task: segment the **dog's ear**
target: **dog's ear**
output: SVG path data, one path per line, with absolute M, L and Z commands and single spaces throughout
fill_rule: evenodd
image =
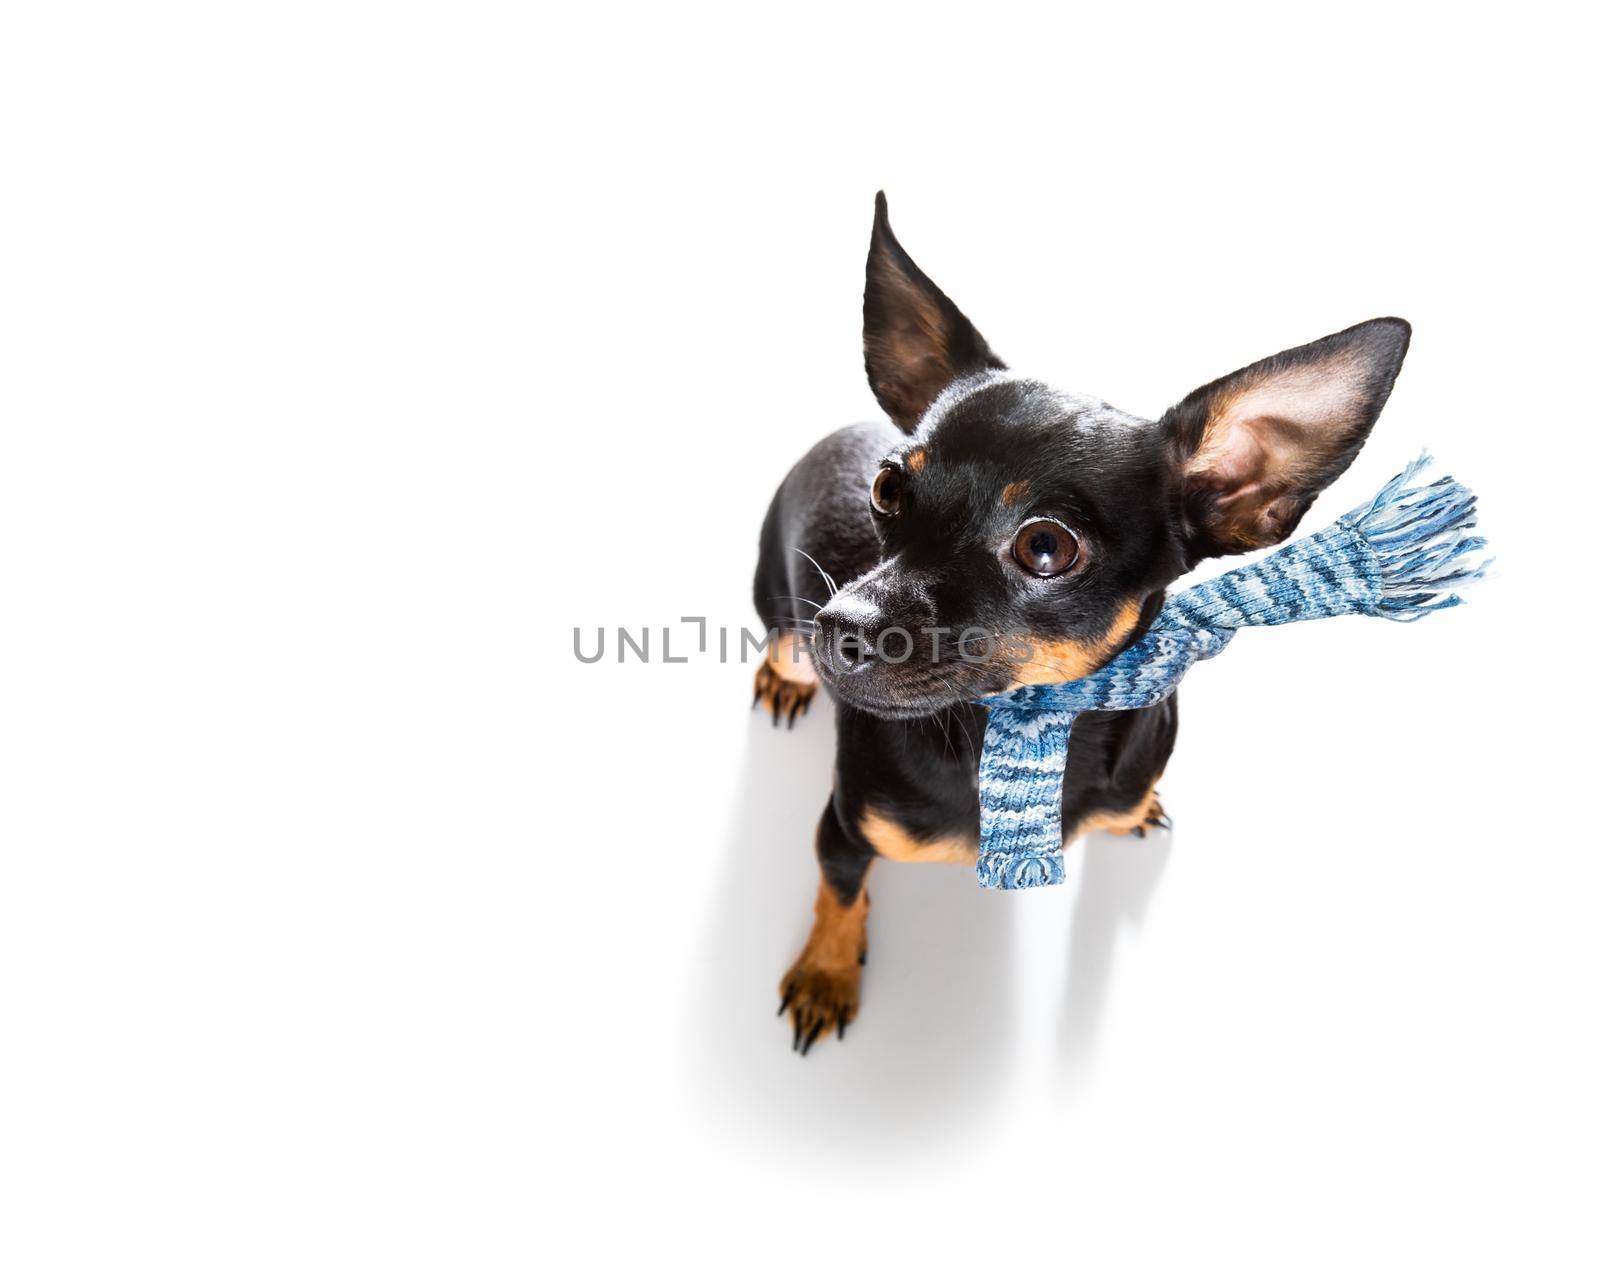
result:
M 905 252 L 890 229 L 885 196 L 879 191 L 866 272 L 864 303 L 864 345 L 867 377 L 878 402 L 896 425 L 909 434 L 937 395 L 956 378 L 988 368 L 1005 368 L 973 325 Z
M 1290 535 L 1315 497 L 1345 470 L 1363 444 L 1388 397 L 1409 345 L 1410 327 L 1404 320 L 1382 317 L 1265 359 L 1199 388 L 1167 412 L 1162 421 L 1181 473 L 1183 511 L 1191 560 L 1272 545 Z

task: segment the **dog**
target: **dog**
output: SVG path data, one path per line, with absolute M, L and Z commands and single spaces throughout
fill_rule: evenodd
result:
M 978 762 L 987 713 L 974 700 L 1025 684 L 1071 681 L 1092 673 L 1140 638 L 1161 610 L 1168 585 L 1204 559 L 1271 546 L 1290 536 L 1314 498 L 1349 467 L 1384 406 L 1410 343 L 1408 322 L 1379 317 L 1249 365 L 1194 390 L 1153 421 L 1012 373 L 961 311 L 912 260 L 895 237 L 879 192 L 866 267 L 863 338 L 867 379 L 889 422 L 850 426 L 825 437 L 793 467 L 773 497 L 761 531 L 754 604 L 772 638 L 755 678 L 755 694 L 777 725 L 806 711 L 820 682 L 837 708 L 835 783 L 815 833 L 820 877 L 812 929 L 801 954 L 781 980 L 779 1014 L 789 1013 L 793 1047 L 803 1054 L 830 1031 L 841 1039 L 857 1016 L 869 904 L 866 881 L 874 859 L 973 864 L 979 835 Z M 1075 722 L 1063 790 L 1061 843 L 1095 830 L 1138 835 L 1167 822 L 1156 790 L 1176 740 L 1177 697 L 1141 710 L 1085 713 Z

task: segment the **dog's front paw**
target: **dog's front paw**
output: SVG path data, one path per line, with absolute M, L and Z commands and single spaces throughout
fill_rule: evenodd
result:
M 1172 824 L 1158 797 L 1152 792 L 1142 818 L 1129 831 L 1143 839 L 1149 832 L 1157 830 L 1171 830 Z
M 1078 829 L 1079 835 L 1101 830 L 1114 835 L 1137 835 L 1142 839 L 1155 830 L 1171 830 L 1172 824 L 1153 788 L 1141 802 L 1128 811 L 1122 812 L 1101 811 L 1090 814 Z
M 810 963 L 803 955 L 785 976 L 780 986 L 782 999 L 778 1014 L 788 1012 L 793 1030 L 793 1048 L 804 1056 L 821 1035 L 833 1030 L 842 1041 L 847 1027 L 856 1017 L 859 1006 L 860 967 L 864 957 L 846 966 L 822 967 Z
M 781 718 L 786 717 L 788 726 L 792 727 L 797 717 L 807 711 L 818 685 L 789 678 L 778 669 L 769 657 L 761 663 L 755 674 L 753 707 L 760 703 L 770 711 L 773 725 L 778 725 Z

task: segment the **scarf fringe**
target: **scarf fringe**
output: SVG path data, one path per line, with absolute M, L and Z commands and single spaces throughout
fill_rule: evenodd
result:
M 1343 518 L 1374 551 L 1382 577 L 1378 599 L 1368 613 L 1398 621 L 1411 621 L 1463 602 L 1452 588 L 1481 579 L 1492 561 L 1471 559 L 1487 545 L 1484 538 L 1465 533 L 1476 526 L 1476 496 L 1450 475 L 1413 489 L 1404 486 L 1434 460 L 1425 450 L 1366 505 Z

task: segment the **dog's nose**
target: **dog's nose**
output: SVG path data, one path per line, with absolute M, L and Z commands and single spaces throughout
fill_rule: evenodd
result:
M 832 605 L 816 614 L 817 634 L 822 660 L 833 674 L 842 676 L 859 672 L 870 665 L 875 655 L 875 642 L 879 627 L 879 615 L 876 607 L 851 602 L 855 607 L 837 608 Z

